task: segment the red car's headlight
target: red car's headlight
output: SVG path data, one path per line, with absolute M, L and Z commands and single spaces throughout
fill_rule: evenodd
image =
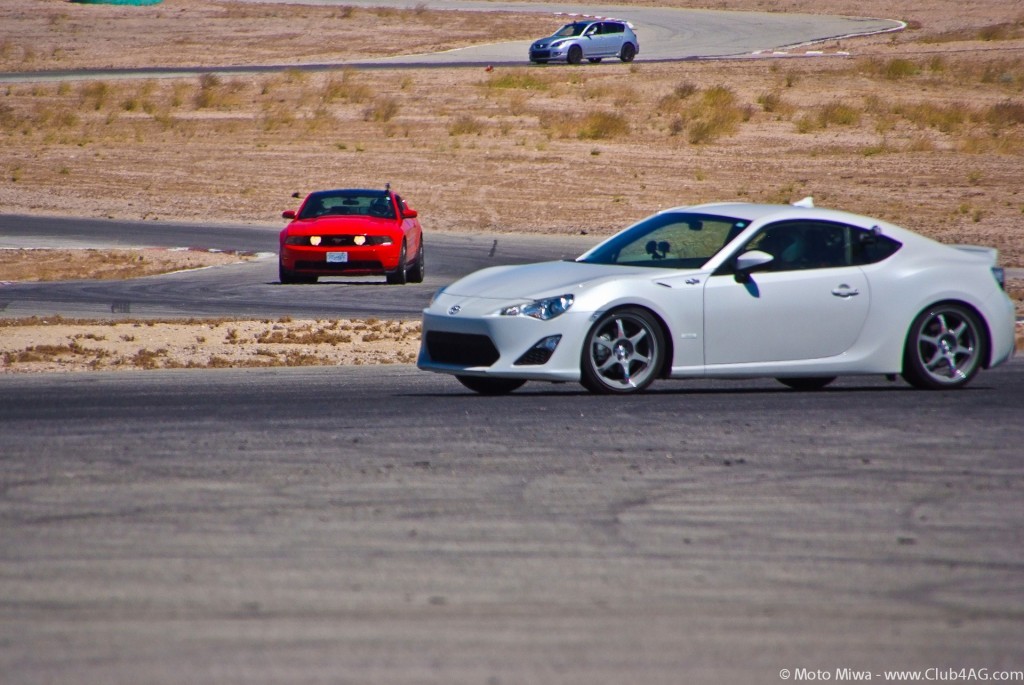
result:
M 335 236 L 289 236 L 285 238 L 284 244 L 291 245 L 329 247 L 347 247 L 392 245 L 393 241 L 390 236 L 382 235 L 337 235 Z

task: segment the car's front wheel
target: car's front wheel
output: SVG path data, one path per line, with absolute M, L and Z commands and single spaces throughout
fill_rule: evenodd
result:
M 319 277 L 315 276 L 300 275 L 293 271 L 284 267 L 279 261 L 279 280 L 282 285 L 297 284 L 309 284 L 316 283 Z
M 502 395 L 510 393 L 522 386 L 527 381 L 520 379 L 516 379 L 472 376 L 461 376 L 455 376 L 459 382 L 467 388 L 482 395 Z
M 620 60 L 623 62 L 631 62 L 635 57 L 637 52 L 635 46 L 631 43 L 627 43 L 622 46 L 620 53 Z
M 581 357 L 581 383 L 591 392 L 624 394 L 642 391 L 651 384 L 659 374 L 663 361 L 666 347 L 661 326 L 652 314 L 646 310 L 634 307 L 628 307 L 608 312 L 591 328 L 586 337 Z
M 583 56 L 583 51 L 581 47 L 577 45 L 574 45 L 569 48 L 567 55 L 567 63 L 575 65 L 580 63 Z
M 418 257 L 409 271 L 408 276 L 409 283 L 422 283 L 425 277 L 425 247 L 421 241 Z
M 952 303 L 934 305 L 920 313 L 911 325 L 905 346 L 902 376 L 913 386 L 923 389 L 953 389 L 965 386 L 981 368 L 986 332 L 976 314 L 964 306 Z
M 386 280 L 388 284 L 397 285 L 402 285 L 406 284 L 408 279 L 407 252 L 407 244 L 403 241 L 401 248 L 398 264 L 397 268 L 393 271 L 386 274 Z

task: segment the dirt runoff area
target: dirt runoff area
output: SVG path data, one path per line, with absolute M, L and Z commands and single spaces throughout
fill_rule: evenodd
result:
M 225 368 L 414 363 L 419 348 L 420 323 L 411 321 L 355 320 L 270 320 L 122 321 L 100 322 L 34 317 L 36 318 L 0 320 L 0 373 L 187 368 Z

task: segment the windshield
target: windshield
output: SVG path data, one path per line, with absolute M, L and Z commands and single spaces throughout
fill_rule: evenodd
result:
M 323 191 L 311 194 L 303 205 L 298 216 L 299 219 L 307 219 L 330 215 L 359 215 L 395 219 L 394 207 L 390 197 L 386 191 L 361 190 L 337 190 L 335 191 Z
M 749 221 L 729 217 L 681 212 L 665 212 L 646 219 L 597 246 L 577 260 L 584 263 L 681 269 L 688 268 L 700 268 L 749 225 Z
M 584 22 L 578 22 L 565 25 L 554 34 L 554 36 L 563 38 L 581 35 L 585 28 L 591 24 Z

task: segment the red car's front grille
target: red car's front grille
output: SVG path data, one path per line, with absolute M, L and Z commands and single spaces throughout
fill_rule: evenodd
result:
M 383 264 L 377 260 L 354 260 L 346 262 L 335 263 L 331 262 L 299 260 L 295 264 L 296 271 L 315 271 L 322 272 L 326 271 L 379 270 L 383 270 Z

